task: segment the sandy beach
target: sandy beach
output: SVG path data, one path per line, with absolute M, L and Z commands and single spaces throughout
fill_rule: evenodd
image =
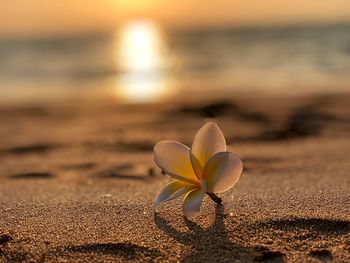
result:
M 350 94 L 335 94 L 280 96 L 243 96 L 239 99 L 197 100 L 195 104 L 185 102 L 139 105 L 118 105 L 109 101 L 79 102 L 58 102 L 32 106 L 1 107 L 0 115 L 0 262 L 7 262 L 350 262 Z M 152 148 L 161 139 L 176 140 L 190 145 L 197 130 L 209 119 L 217 122 L 225 135 L 230 149 L 239 155 L 244 163 L 244 170 L 240 180 L 235 187 L 221 195 L 224 204 L 216 205 L 207 196 L 202 204 L 200 216 L 190 221 L 183 217 L 180 199 L 170 201 L 154 209 L 152 201 L 169 179 L 154 165 Z

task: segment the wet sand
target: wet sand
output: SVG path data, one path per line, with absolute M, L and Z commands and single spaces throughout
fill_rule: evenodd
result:
M 315 96 L 284 96 L 246 97 L 188 103 L 119 106 L 111 102 L 58 103 L 21 107 L 1 107 L 0 112 L 0 262 L 124 262 L 128 261 L 167 262 L 350 262 L 350 94 L 326 94 Z M 169 179 L 153 164 L 152 147 L 158 141 L 164 139 L 177 140 L 189 145 L 198 129 L 208 119 L 214 119 L 221 126 L 231 150 L 237 153 L 244 162 L 244 172 L 236 187 L 223 194 L 223 205 L 215 205 L 207 196 L 203 203 L 200 216 L 191 221 L 183 217 L 180 198 L 166 203 L 155 210 L 152 205 L 154 198 Z

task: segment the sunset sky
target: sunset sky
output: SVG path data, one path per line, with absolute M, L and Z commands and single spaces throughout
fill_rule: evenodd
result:
M 2 2 L 0 12 L 0 35 L 21 35 L 44 34 L 69 33 L 111 29 L 116 27 L 120 22 L 135 19 L 151 19 L 165 26 L 181 27 L 212 26 L 237 26 L 272 25 L 316 23 L 333 23 L 350 21 L 350 0 L 344 0 L 240 0 L 220 0 L 216 1 L 188 0 L 170 1 L 164 0 L 62 0 L 13 0 Z

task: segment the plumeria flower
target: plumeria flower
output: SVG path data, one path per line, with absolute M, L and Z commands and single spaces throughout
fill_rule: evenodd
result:
M 228 190 L 236 184 L 239 179 L 243 169 L 243 162 L 233 153 L 226 151 L 226 141 L 220 129 L 217 124 L 213 122 L 207 123 L 198 131 L 190 148 L 176 141 L 161 141 L 156 144 L 154 148 L 154 158 L 157 165 L 173 179 L 160 193 L 155 200 L 155 205 L 184 195 L 183 206 L 184 215 L 189 218 L 193 218 L 199 214 L 202 201 L 206 193 L 217 203 L 221 203 L 221 198 L 217 197 L 214 193 L 221 193 Z

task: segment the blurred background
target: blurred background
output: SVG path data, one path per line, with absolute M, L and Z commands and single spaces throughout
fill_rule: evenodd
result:
M 118 103 L 132 103 L 193 98 L 200 96 L 226 96 L 236 91 L 265 93 L 274 92 L 287 94 L 300 92 L 319 93 L 349 90 L 350 76 L 350 2 L 346 0 L 319 1 L 271 0 L 262 1 L 256 0 L 247 1 L 239 0 L 202 1 L 196 0 L 179 1 L 149 0 L 93 0 L 89 1 L 14 0 L 2 2 L 0 12 L 0 104 L 35 103 L 44 101 L 106 98 L 114 100 Z

